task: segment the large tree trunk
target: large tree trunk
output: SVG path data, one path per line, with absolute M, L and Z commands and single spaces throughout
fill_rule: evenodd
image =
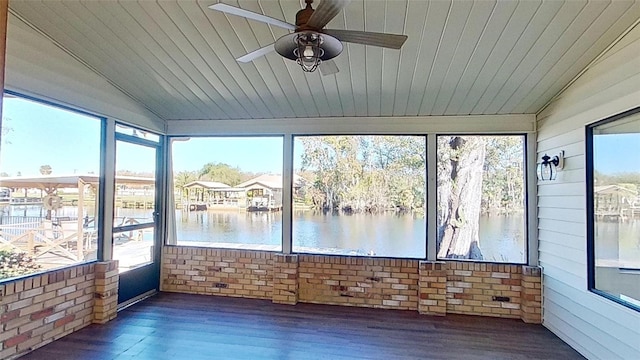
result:
M 438 235 L 439 245 L 438 258 L 482 259 L 482 254 L 479 247 L 479 237 L 478 232 L 482 190 L 482 181 L 485 152 L 485 142 L 479 137 L 445 137 L 439 138 L 438 148 L 440 159 L 438 163 Z

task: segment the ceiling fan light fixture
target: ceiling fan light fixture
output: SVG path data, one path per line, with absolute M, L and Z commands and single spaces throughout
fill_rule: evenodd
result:
M 297 45 L 293 50 L 296 61 L 302 68 L 306 72 L 312 72 L 316 70 L 318 66 L 322 61 L 322 57 L 324 54 L 324 49 L 321 47 L 323 42 L 322 36 L 320 34 L 311 32 L 299 33 L 295 40 Z
M 277 53 L 286 58 L 297 62 L 305 72 L 311 72 L 315 71 L 320 63 L 331 59 L 339 55 L 343 49 L 342 43 L 333 36 L 315 31 L 301 31 L 283 36 L 277 40 L 274 46 Z

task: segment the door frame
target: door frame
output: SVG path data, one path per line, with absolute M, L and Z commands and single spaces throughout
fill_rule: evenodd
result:
M 126 134 L 115 132 L 115 139 L 114 154 L 118 154 L 117 143 L 122 142 L 155 149 L 155 177 L 156 181 L 154 199 L 153 222 L 120 226 L 112 223 L 111 243 L 113 248 L 114 244 L 113 235 L 121 232 L 145 229 L 152 227 L 154 232 L 154 244 L 152 262 L 119 274 L 118 299 L 118 305 L 123 306 L 159 291 L 160 279 L 160 267 L 164 222 L 164 217 L 162 217 L 164 184 L 164 156 L 165 136 L 153 133 L 160 137 L 158 142 Z M 116 182 L 114 181 L 113 205 L 115 211 L 115 188 Z M 134 127 L 124 124 L 115 124 L 129 128 L 139 130 Z M 116 169 L 114 165 L 114 178 Z

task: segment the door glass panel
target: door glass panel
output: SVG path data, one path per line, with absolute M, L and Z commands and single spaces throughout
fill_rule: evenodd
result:
M 116 164 L 113 243 L 114 247 L 114 259 L 119 260 L 121 272 L 152 262 L 152 255 L 154 240 L 154 224 L 156 171 L 156 148 L 121 141 L 117 141 L 116 148 Z
M 120 227 L 130 225 L 146 223 L 153 223 L 153 213 L 155 209 L 155 197 L 156 149 L 150 147 L 119 141 L 117 142 L 116 163 L 114 221 L 114 227 Z
M 114 252 L 114 258 L 119 260 L 119 272 L 122 273 L 130 270 L 153 262 L 154 246 L 154 240 L 155 234 L 154 227 L 147 227 L 128 231 L 114 232 L 113 236 Z

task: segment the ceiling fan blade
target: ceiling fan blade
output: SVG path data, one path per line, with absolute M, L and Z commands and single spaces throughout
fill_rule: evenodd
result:
M 336 63 L 332 60 L 327 60 L 329 61 L 325 61 L 321 62 L 318 68 L 323 76 L 326 76 L 338 73 L 339 72 L 339 68 L 338 68 Z
M 322 0 L 313 13 L 306 25 L 314 29 L 321 29 L 328 23 L 346 6 L 347 6 L 350 0 Z
M 208 8 L 230 14 L 262 22 L 284 28 L 292 31 L 296 29 L 295 25 L 267 16 L 222 3 L 218 3 L 210 6 Z
M 396 49 L 400 49 L 408 37 L 405 35 L 398 35 L 394 34 L 370 32 L 333 29 L 325 29 L 323 32 L 336 38 L 341 41 L 389 48 Z
M 246 54 L 236 59 L 236 61 L 244 63 L 250 62 L 257 58 L 265 55 L 275 50 L 274 45 L 275 44 L 270 44 L 268 45 L 263 47 Z

